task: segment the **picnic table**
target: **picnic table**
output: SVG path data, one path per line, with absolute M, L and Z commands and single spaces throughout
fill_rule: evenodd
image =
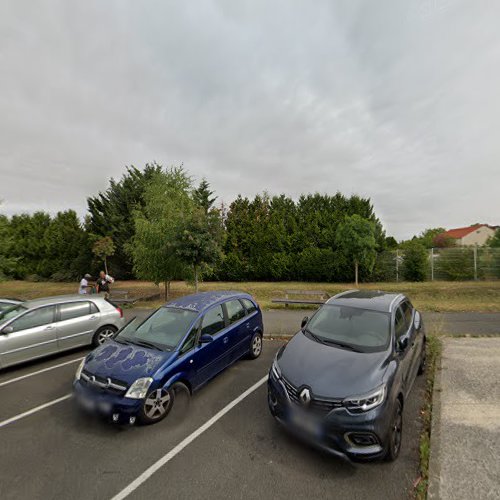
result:
M 279 303 L 284 304 L 286 308 L 291 304 L 320 305 L 324 304 L 330 297 L 328 293 L 324 291 L 310 290 L 285 290 L 285 298 L 275 298 L 270 301 L 273 303 Z M 293 298 L 299 296 L 308 297 L 306 298 Z

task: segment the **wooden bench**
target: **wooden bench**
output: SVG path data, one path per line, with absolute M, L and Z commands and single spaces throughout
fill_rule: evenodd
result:
M 325 303 L 330 297 L 328 293 L 324 291 L 316 291 L 294 290 L 285 290 L 285 298 L 276 298 L 271 300 L 272 303 L 278 303 L 285 304 L 285 308 L 290 304 L 320 305 Z M 302 298 L 292 298 L 289 296 L 296 296 L 317 297 L 316 299 Z

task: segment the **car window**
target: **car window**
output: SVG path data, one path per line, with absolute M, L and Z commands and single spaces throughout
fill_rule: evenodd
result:
M 63 321 L 80 317 L 90 315 L 90 302 L 73 302 L 75 303 L 60 304 L 60 321 Z
M 343 305 L 327 304 L 319 309 L 311 318 L 304 331 L 318 341 L 334 345 L 346 345 L 362 352 L 373 352 L 382 350 L 387 346 L 390 340 L 390 317 L 388 313 Z
M 181 353 L 185 353 L 192 349 L 195 345 L 198 332 L 200 324 L 200 322 L 197 322 L 197 323 L 192 329 L 184 343 L 180 351 Z
M 26 311 L 28 311 L 26 307 L 22 305 L 12 305 L 11 307 L 6 309 L 1 312 L 0 313 L 0 323 L 3 323 L 17 316 Z
M 54 320 L 55 306 L 48 306 L 31 311 L 25 314 L 18 319 L 13 321 L 10 325 L 13 329 L 14 332 L 34 328 L 52 323 Z
M 404 313 L 401 306 L 399 306 L 396 311 L 395 318 L 395 331 L 396 339 L 398 339 L 403 335 L 406 333 L 407 329 L 405 317 Z
M 100 312 L 97 306 L 92 302 L 90 302 L 90 314 L 96 314 Z
M 248 299 L 241 299 L 241 301 L 243 304 L 247 312 L 247 314 L 250 314 L 256 311 L 257 309 L 256 305 L 250 300 Z
M 202 326 L 201 335 L 205 334 L 214 335 L 221 330 L 224 329 L 225 325 L 222 307 L 221 305 L 218 305 L 208 311 L 207 311 L 202 321 Z
M 411 304 L 407 301 L 405 301 L 401 306 L 405 317 L 406 322 L 406 326 L 408 329 L 412 322 L 413 308 Z
M 234 323 L 238 321 L 244 317 L 246 313 L 244 308 L 239 300 L 233 300 L 226 302 L 226 306 L 229 322 L 230 324 Z

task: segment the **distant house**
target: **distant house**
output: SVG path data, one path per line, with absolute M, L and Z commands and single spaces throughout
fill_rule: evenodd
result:
M 484 224 L 476 224 L 471 226 L 447 230 L 439 235 L 439 238 L 451 239 L 455 240 L 458 246 L 481 246 L 485 245 L 488 239 L 493 236 L 497 228 L 497 227 Z

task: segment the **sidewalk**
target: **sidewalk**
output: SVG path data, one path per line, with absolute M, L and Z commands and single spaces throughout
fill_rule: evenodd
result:
M 434 500 L 465 500 L 500 499 L 500 338 L 445 338 L 443 342 L 442 369 L 438 372 L 434 389 L 433 415 L 431 437 L 431 449 L 428 498 Z

